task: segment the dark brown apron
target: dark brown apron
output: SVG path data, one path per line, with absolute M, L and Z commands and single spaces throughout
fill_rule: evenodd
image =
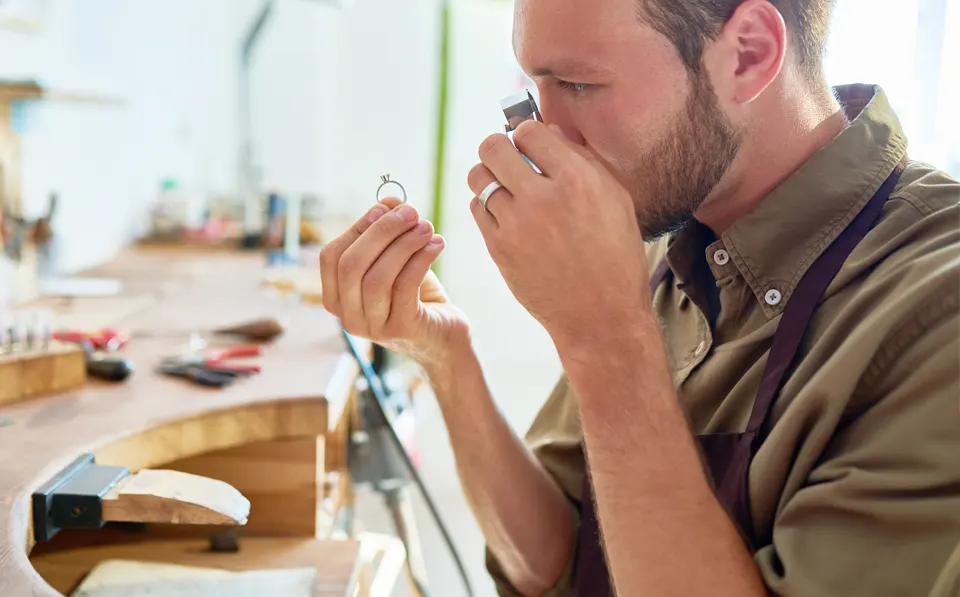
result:
M 905 158 L 850 224 L 811 266 L 799 283 L 784 310 L 774 338 L 746 431 L 742 433 L 725 433 L 696 436 L 711 476 L 717 497 L 739 528 L 747 545 L 753 550 L 757 549 L 749 500 L 749 467 L 762 441 L 761 430 L 801 342 L 803 335 L 819 301 L 849 255 L 877 221 L 884 205 L 893 191 L 907 163 Z M 611 597 L 613 593 L 601 542 L 589 474 L 585 474 L 581 502 L 581 525 L 574 574 L 574 584 L 578 597 Z M 671 272 L 665 258 L 657 267 L 651 279 L 651 297 Z

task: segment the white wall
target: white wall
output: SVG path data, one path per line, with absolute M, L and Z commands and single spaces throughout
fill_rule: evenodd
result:
M 226 41 L 230 23 L 224 18 L 231 0 L 128 0 L 52 0 L 45 29 L 36 37 L 0 31 L 0 46 L 9 50 L 0 55 L 0 75 L 36 77 L 54 90 L 81 91 L 118 97 L 124 103 L 120 108 L 73 102 L 32 102 L 28 110 L 24 141 L 24 203 L 27 215 L 38 215 L 52 189 L 61 194 L 61 209 L 55 222 L 61 254 L 60 266 L 70 271 L 107 259 L 144 225 L 145 209 L 156 193 L 161 178 L 172 177 L 193 188 L 215 191 L 230 189 L 233 183 L 233 153 L 224 151 L 230 144 L 231 125 L 220 106 L 231 99 L 231 56 Z
M 237 84 L 239 39 L 261 3 L 257 0 L 51 0 L 46 26 L 38 36 L 0 30 L 0 78 L 39 78 L 53 88 L 106 92 L 125 101 L 120 109 L 56 102 L 31 102 L 24 137 L 24 201 L 28 215 L 39 215 L 51 190 L 60 191 L 62 210 L 56 223 L 66 271 L 78 269 L 106 259 L 144 227 L 146 211 L 163 178 L 174 178 L 189 190 L 206 195 L 235 194 L 237 186 Z M 310 192 L 323 196 L 333 213 L 352 215 L 374 196 L 380 174 L 389 172 L 405 184 L 415 205 L 428 206 L 433 162 L 437 6 L 433 0 L 394 1 L 360 0 L 344 10 L 316 0 L 281 0 L 259 46 L 253 73 L 254 133 L 263 189 L 295 194 Z

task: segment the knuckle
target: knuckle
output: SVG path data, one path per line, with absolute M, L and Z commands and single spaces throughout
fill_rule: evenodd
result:
M 489 171 L 482 163 L 474 166 L 468 174 L 467 179 L 468 185 L 471 189 L 480 188 Z
M 502 134 L 494 134 L 489 136 L 480 144 L 478 152 L 481 161 L 498 150 L 502 140 L 507 138 Z
M 481 205 L 479 200 L 476 196 L 470 200 L 470 209 L 475 219 L 476 219 L 482 209 L 482 205 Z
M 528 139 L 533 135 L 537 135 L 537 128 L 540 123 L 532 120 L 526 120 L 517 127 L 514 132 L 514 141 L 518 144 Z
M 416 279 L 412 273 L 404 272 L 396 280 L 393 287 L 396 294 L 403 296 L 419 288 L 421 281 Z
M 386 284 L 386 279 L 382 274 L 374 270 L 370 270 L 364 275 L 361 284 L 361 288 L 364 295 L 367 296 L 380 292 Z
M 345 255 L 340 258 L 338 268 L 338 273 L 341 279 L 351 280 L 363 272 L 360 272 L 360 264 L 358 259 L 350 255 Z
M 329 269 L 336 266 L 337 256 L 330 245 L 326 245 L 320 252 L 319 257 L 319 261 L 321 269 Z
M 345 330 L 352 335 L 362 337 L 366 336 L 366 331 L 357 319 L 352 317 L 344 317 L 341 322 L 342 325 Z

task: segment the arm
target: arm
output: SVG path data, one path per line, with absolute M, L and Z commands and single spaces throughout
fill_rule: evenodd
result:
M 512 586 L 522 595 L 542 595 L 557 583 L 571 557 L 574 543 L 574 516 L 570 503 L 539 461 L 509 427 L 494 403 L 475 355 L 468 345 L 452 351 L 447 362 L 425 365 L 446 422 L 461 482 L 470 505 L 488 543 L 488 548 Z
M 589 148 L 577 145 L 544 124 L 527 120 L 516 129 L 513 146 L 504 135 L 489 136 L 480 147 L 481 162 L 471 172 L 467 182 L 477 195 L 494 179 L 504 185 L 483 206 L 475 197 L 470 207 L 490 253 L 514 295 L 552 336 L 579 404 L 588 462 L 593 475 L 600 527 L 615 587 L 621 595 L 707 595 L 745 597 L 766 594 L 760 575 L 737 530 L 713 494 L 675 393 L 659 326 L 651 307 L 643 242 L 632 197 Z M 520 152 L 530 157 L 545 175 L 537 175 L 522 159 Z M 692 570 L 681 562 L 698 562 Z
M 394 198 L 387 198 L 323 248 L 320 256 L 324 306 L 340 319 L 348 331 L 418 360 L 430 377 L 446 420 L 465 492 L 495 555 L 504 568 L 508 581 L 524 594 L 539 594 L 556 584 L 572 554 L 573 526 L 571 507 L 558 486 L 507 425 L 494 405 L 470 342 L 469 327 L 463 314 L 450 303 L 441 285 L 427 270 L 443 249 L 443 238 L 433 234 L 431 223 L 421 220 L 416 210 Z
M 591 335 L 601 342 L 581 338 L 557 341 L 563 366 L 578 397 L 589 468 L 596 496 L 598 517 L 613 580 L 619 595 L 702 595 L 747 597 L 767 595 L 759 571 L 732 521 L 713 494 L 684 415 L 678 403 L 661 338 L 661 330 L 652 312 L 642 311 L 628 330 L 622 327 L 607 334 L 598 329 Z

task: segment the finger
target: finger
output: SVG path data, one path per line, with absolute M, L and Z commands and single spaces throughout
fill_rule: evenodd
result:
M 541 122 L 530 120 L 524 122 L 516 129 L 513 140 L 516 145 L 517 149 L 533 161 L 547 177 L 555 177 L 575 163 L 576 157 L 580 153 L 573 149 L 575 145 Z
M 366 321 L 372 332 L 382 329 L 390 314 L 393 288 L 399 274 L 411 257 L 426 246 L 434 236 L 432 223 L 422 219 L 413 230 L 408 231 L 391 244 L 368 270 L 362 281 L 362 298 Z
M 468 175 L 468 184 L 476 196 L 479 196 L 487 187 L 491 182 L 496 182 L 496 179 L 491 171 L 483 164 L 477 164 Z M 488 199 L 486 205 L 487 210 L 496 218 L 501 217 L 513 202 L 513 196 L 504 186 L 494 192 Z
M 483 208 L 478 198 L 474 197 L 470 204 L 470 210 L 485 241 L 489 240 L 491 236 L 499 227 L 497 222 L 493 215 Z
M 391 310 L 387 325 L 391 326 L 400 322 L 409 322 L 415 317 L 418 309 L 420 288 L 431 266 L 440 255 L 445 245 L 443 237 L 434 234 L 429 243 L 410 258 L 397 276 L 394 284 Z
M 404 203 L 402 199 L 397 197 L 392 196 L 388 196 L 381 200 L 379 204 L 384 206 L 391 210 L 396 208 Z
M 378 218 L 360 237 L 343 252 L 337 270 L 343 322 L 359 330 L 366 330 L 362 297 L 362 282 L 364 275 L 390 244 L 403 234 L 417 225 L 419 217 L 416 209 L 412 206 L 404 204 Z
M 481 143 L 478 153 L 482 163 L 489 169 L 496 178 L 515 195 L 521 195 L 524 189 L 536 184 L 541 180 L 541 176 L 536 173 L 510 141 L 505 134 L 496 134 L 490 136 Z
M 355 222 L 341 235 L 325 245 L 319 255 L 321 274 L 322 292 L 324 307 L 334 315 L 341 316 L 341 308 L 338 275 L 339 264 L 342 255 L 372 224 L 389 211 L 386 200 L 374 206 L 361 218 Z
M 322 292 L 324 307 L 330 312 L 338 316 L 341 314 L 337 272 L 339 265 L 339 260 L 343 252 L 365 232 L 367 228 L 384 214 L 402 204 L 402 199 L 395 197 L 387 197 L 371 208 L 364 216 L 356 222 L 343 234 L 329 243 L 321 250 L 320 257 Z

